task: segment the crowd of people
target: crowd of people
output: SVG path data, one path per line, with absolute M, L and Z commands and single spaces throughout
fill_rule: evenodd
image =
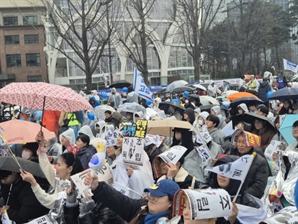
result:
M 181 94 L 175 99 L 164 101 L 157 97 L 141 110 L 133 109 L 139 103 L 123 98 L 113 87 L 107 99 L 103 99 L 94 91 L 87 97 L 94 110 L 99 107 L 107 106 L 103 113 L 105 119 L 99 119 L 93 111 L 79 111 L 70 113 L 46 110 L 42 117 L 38 111 L 30 112 L 22 118 L 28 121 L 39 122 L 57 137 L 45 140 L 43 132 L 36 133 L 36 141 L 10 146 L 16 156 L 39 164 L 44 175 L 43 179 L 32 175 L 30 171 L 22 169 L 18 172 L 0 170 L 2 202 L 0 215 L 6 214 L 13 223 L 26 223 L 41 217 L 47 217 L 48 223 L 98 223 L 107 224 L 136 223 L 140 224 L 171 223 L 231 224 L 246 223 L 267 223 L 266 218 L 274 217 L 275 213 L 282 212 L 284 208 L 295 205 L 293 189 L 298 178 L 296 170 L 298 135 L 298 120 L 294 120 L 286 135 L 292 135 L 295 140 L 291 142 L 286 141 L 284 133 L 280 133 L 280 126 L 285 116 L 295 113 L 296 99 L 288 99 L 283 102 L 267 100 L 266 94 L 272 90 L 270 74 L 266 73 L 261 84 L 252 75 L 250 81 L 239 84 L 240 89 L 257 95 L 261 101 L 241 102 L 228 108 L 220 97 L 217 104 L 211 105 L 206 109 L 202 106 L 199 97 L 192 98 Z M 160 122 L 164 120 L 179 120 L 186 126 L 172 127 L 171 136 L 146 133 L 144 147 L 141 155 L 143 159 L 142 166 L 132 166 L 124 162 L 123 148 L 125 137 L 122 131 L 125 126 L 134 125 L 140 120 L 151 122 Z M 89 171 L 84 179 L 84 184 L 90 187 L 93 195 L 84 198 L 71 180 L 71 176 L 80 173 L 89 168 L 89 163 L 93 155 L 97 154 L 98 140 L 107 139 L 107 130 L 113 130 L 114 144 L 105 144 L 106 161 L 113 176 L 114 185 L 103 181 Z M 201 190 L 210 189 L 222 189 L 229 195 L 230 209 L 225 216 L 218 216 L 215 209 L 218 205 L 211 205 L 209 214 L 201 213 L 199 206 L 195 209 L 189 195 L 194 195 Z M 223 174 L 211 172 L 209 168 L 231 164 L 248 155 L 255 155 L 243 181 L 227 177 Z M 175 163 L 166 160 L 160 155 L 178 146 L 186 150 Z M 205 94 L 217 98 L 222 93 L 212 80 Z M 263 215 L 258 220 L 255 213 L 248 215 L 242 206 L 253 208 Z M 271 146 L 273 141 L 279 141 L 278 149 L 270 154 L 266 151 Z M 229 86 L 225 82 L 223 93 L 228 92 Z M 204 147 L 208 156 L 202 154 L 199 147 Z M 181 198 L 177 197 L 177 192 L 183 190 Z M 19 108 L 19 116 L 26 113 Z M 13 113 L 10 118 L 16 119 L 17 115 Z M 174 206 L 181 210 L 178 214 Z

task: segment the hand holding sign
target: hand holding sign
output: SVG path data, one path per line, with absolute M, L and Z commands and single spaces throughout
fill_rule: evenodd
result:
M 167 163 L 166 165 L 168 168 L 167 174 L 167 178 L 170 178 L 168 179 L 175 177 L 179 170 L 179 166 L 178 168 L 177 165 L 170 162 L 171 163 Z

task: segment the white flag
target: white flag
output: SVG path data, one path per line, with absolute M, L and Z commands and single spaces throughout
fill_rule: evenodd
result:
M 230 163 L 219 165 L 215 167 L 210 168 L 209 170 L 212 172 L 219 174 L 228 178 L 243 181 L 245 179 L 256 154 L 255 152 L 254 154 L 250 155 L 245 155 L 241 157 L 235 161 Z
M 285 70 L 289 70 L 295 73 L 297 73 L 298 71 L 298 66 L 292 62 L 289 61 L 285 59 L 283 59 L 284 69 Z
M 153 101 L 152 96 L 153 96 L 151 92 L 147 86 L 146 85 L 142 76 L 139 71 L 135 68 L 134 69 L 134 89 L 135 93 L 137 93 L 139 97 L 140 97 L 146 100 Z

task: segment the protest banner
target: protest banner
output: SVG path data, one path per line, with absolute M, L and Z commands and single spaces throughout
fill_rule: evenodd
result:
M 145 146 L 148 146 L 152 144 L 156 145 L 157 148 L 160 147 L 161 143 L 162 145 L 163 138 L 162 136 L 156 135 L 147 134 L 145 140 Z
M 235 145 L 237 141 L 237 137 L 242 134 L 244 135 L 245 139 L 246 146 L 255 146 L 259 147 L 261 144 L 261 137 L 257 135 L 253 134 L 249 132 L 244 131 L 240 129 L 237 129 L 232 136 L 232 140 L 231 143 L 232 141 Z
M 143 164 L 143 156 L 145 143 L 145 139 L 141 138 L 133 137 L 124 137 L 122 147 L 123 162 L 126 164 L 130 165 L 134 166 L 132 165 L 142 166 Z
M 71 176 L 71 178 L 74 183 L 78 189 L 80 194 L 82 194 L 83 197 L 93 196 L 93 194 L 89 186 L 84 184 L 84 180 L 87 174 L 90 170 L 91 169 L 87 169 L 82 172 L 79 173 Z M 110 185 L 114 184 L 112 183 L 114 182 L 112 173 L 108 164 L 106 162 L 102 169 L 98 170 L 95 171 L 95 173 L 98 177 L 99 181 L 103 181 Z
M 205 145 L 200 146 L 198 147 L 197 145 L 195 148 L 197 151 L 202 160 L 202 163 L 205 163 L 211 160 L 212 160 L 212 156 L 210 155 L 209 150 Z
M 166 163 L 170 163 L 176 164 L 184 154 L 187 150 L 188 149 L 182 146 L 177 145 L 172 147 L 168 150 L 164 152 L 157 156 L 160 158 Z
M 192 129 L 190 130 L 195 132 L 196 140 L 196 142 L 199 144 L 206 144 L 210 142 L 211 140 L 212 142 L 212 138 L 209 133 L 206 126 L 204 125 L 200 128 Z
M 183 216 L 183 207 L 187 199 L 190 206 L 190 220 L 196 220 L 214 218 L 219 217 L 230 216 L 232 213 L 232 204 L 229 193 L 222 189 L 202 189 L 198 190 L 184 189 L 185 190 L 180 190 L 175 194 L 173 202 L 172 215 L 175 216 Z
M 141 119 L 137 121 L 136 124 L 136 129 L 134 137 L 143 138 L 145 138 L 146 137 L 148 122 L 149 121 Z
M 105 128 L 105 134 L 106 146 L 112 146 L 116 145 L 116 141 L 114 133 L 114 126 L 112 125 L 106 125 Z
M 277 154 L 281 154 L 283 151 L 280 150 L 280 146 L 282 143 L 281 141 L 273 140 L 272 140 L 265 150 L 264 154 L 266 158 L 267 157 L 270 160 L 272 160 L 272 156 L 274 152 L 279 153 Z

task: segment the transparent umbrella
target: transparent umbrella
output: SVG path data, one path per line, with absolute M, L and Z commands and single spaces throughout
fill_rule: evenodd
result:
M 94 108 L 94 113 L 99 120 L 105 120 L 105 111 L 110 110 L 112 113 L 116 111 L 115 110 L 113 107 L 106 105 L 101 105 Z
M 144 115 L 146 112 L 146 111 L 145 107 L 134 102 L 132 103 L 126 103 L 119 106 L 117 110 L 120 113 L 130 112 L 132 113 L 139 112 L 141 111 Z
M 170 92 L 176 88 L 184 86 L 188 84 L 189 83 L 183 80 L 177 80 L 168 85 L 167 90 L 166 88 L 166 92 Z

